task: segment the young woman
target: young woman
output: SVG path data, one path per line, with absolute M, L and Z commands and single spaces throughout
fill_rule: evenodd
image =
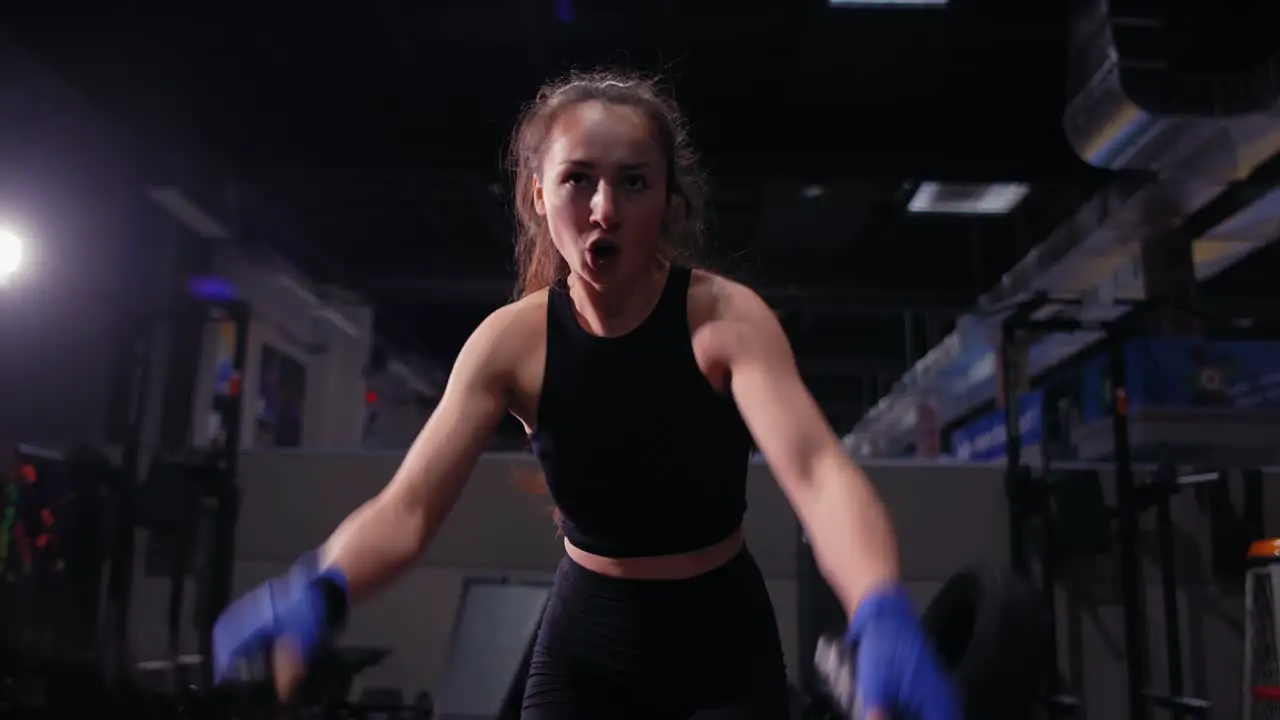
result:
M 753 439 L 805 527 L 825 576 L 851 616 L 848 639 L 855 646 L 862 707 L 885 716 L 951 720 L 959 716 L 953 692 L 899 583 L 896 544 L 885 511 L 864 474 L 850 461 L 799 376 L 786 337 L 770 308 L 749 288 L 688 264 L 700 230 L 702 186 L 679 112 L 649 81 L 625 74 L 576 75 L 543 89 L 521 118 L 512 145 L 518 220 L 519 298 L 485 319 L 461 351 L 442 400 L 387 487 L 348 518 L 322 548 L 287 577 L 261 587 L 229 608 L 215 628 L 215 666 L 222 675 L 255 652 L 272 647 L 278 690 L 287 698 L 317 643 L 354 603 L 387 584 L 412 563 L 445 520 L 503 413 L 512 412 L 528 429 L 563 531 L 565 549 L 530 667 L 522 717 L 534 719 L 787 718 L 786 677 L 775 618 L 760 570 L 744 545 L 745 477 Z

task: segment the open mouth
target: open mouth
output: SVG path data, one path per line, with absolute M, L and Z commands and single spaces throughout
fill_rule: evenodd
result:
M 591 261 L 594 263 L 606 261 L 615 258 L 619 251 L 619 247 L 611 240 L 603 239 L 590 243 L 587 248 L 587 253 Z

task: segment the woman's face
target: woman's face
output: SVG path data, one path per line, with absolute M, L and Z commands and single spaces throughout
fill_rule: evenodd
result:
M 625 283 L 648 270 L 661 247 L 663 222 L 667 210 L 666 161 L 647 118 L 636 108 L 599 101 L 587 101 L 563 110 L 548 133 L 540 175 L 535 180 L 535 207 L 547 223 L 552 240 L 573 273 L 597 288 Z

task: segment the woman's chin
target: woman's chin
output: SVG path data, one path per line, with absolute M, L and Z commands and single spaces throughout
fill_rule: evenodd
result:
M 584 261 L 578 273 L 585 282 L 598 289 L 602 289 L 619 282 L 623 275 L 622 268 L 614 261 L 596 262 Z
M 613 251 L 607 254 L 586 252 L 583 257 L 582 269 L 593 276 L 604 279 L 617 276 L 622 268 L 621 261 L 621 252 Z

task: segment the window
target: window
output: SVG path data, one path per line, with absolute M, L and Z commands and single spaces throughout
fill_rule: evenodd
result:
M 299 447 L 301 443 L 306 384 L 306 368 L 300 362 L 268 344 L 263 343 L 255 409 L 255 430 L 253 446 L 259 448 L 272 448 Z

